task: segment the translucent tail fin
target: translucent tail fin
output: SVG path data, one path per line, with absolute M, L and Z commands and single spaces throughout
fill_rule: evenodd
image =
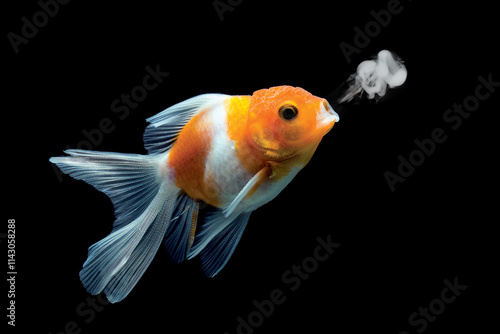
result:
M 89 293 L 96 294 L 104 291 L 109 301 L 114 303 L 124 299 L 136 284 L 151 262 L 161 243 L 170 222 L 179 191 L 174 185 L 166 183 L 161 171 L 166 165 L 167 154 L 143 156 L 145 155 L 85 151 L 81 150 L 66 150 L 70 156 L 50 158 L 50 161 L 56 164 L 62 171 L 79 180 L 83 180 L 108 195 L 114 204 L 116 220 L 110 235 L 90 247 L 88 257 L 80 273 L 81 281 Z

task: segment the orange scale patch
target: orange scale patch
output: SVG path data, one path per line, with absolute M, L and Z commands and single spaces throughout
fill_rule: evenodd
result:
M 211 122 L 205 116 L 207 111 L 202 111 L 191 119 L 181 131 L 169 154 L 168 164 L 170 169 L 174 170 L 175 180 L 175 184 L 193 198 L 202 200 L 209 204 L 217 207 L 219 203 L 217 192 L 213 185 L 205 184 L 204 180 L 205 168 L 205 162 L 211 147 L 211 143 L 210 130 L 212 126 Z

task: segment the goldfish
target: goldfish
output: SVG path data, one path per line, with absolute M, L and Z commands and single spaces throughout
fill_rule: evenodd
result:
M 171 259 L 177 263 L 199 256 L 204 273 L 209 277 L 215 276 L 227 263 L 240 240 L 252 212 L 275 198 L 310 160 L 323 137 L 340 119 L 326 99 L 315 96 L 300 87 L 278 86 L 256 91 L 251 95 L 203 94 L 178 103 L 147 119 L 148 124 L 142 137 L 148 154 L 129 154 L 72 149 L 64 151 L 67 156 L 49 158 L 63 172 L 78 180 L 83 180 L 108 196 L 113 203 L 115 218 L 111 234 L 89 247 L 88 256 L 80 273 L 80 279 L 88 292 L 95 295 L 103 292 L 111 303 L 122 301 L 138 282 L 163 242 Z M 198 221 L 199 214 L 205 205 L 213 207 Z

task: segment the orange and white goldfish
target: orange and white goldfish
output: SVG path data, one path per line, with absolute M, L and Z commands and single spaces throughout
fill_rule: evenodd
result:
M 147 120 L 149 124 L 144 132 L 144 140 L 148 155 L 72 150 L 65 151 L 69 156 L 51 158 L 50 161 L 75 179 L 83 180 L 109 196 L 114 206 L 116 220 L 109 235 L 89 248 L 88 257 L 80 273 L 81 281 L 89 293 L 97 294 L 103 291 L 110 302 L 117 302 L 126 297 L 147 269 L 164 238 L 166 250 L 176 263 L 200 255 L 204 272 L 210 277 L 216 275 L 227 263 L 239 241 L 252 212 L 275 198 L 310 160 L 322 138 L 340 118 L 326 100 L 315 96 L 301 88 L 288 86 L 279 86 L 255 91 L 253 95 L 233 96 L 218 94 L 206 94 L 197 96 L 172 106 Z M 198 223 L 200 205 L 203 201 L 216 209 L 206 214 L 202 222 Z

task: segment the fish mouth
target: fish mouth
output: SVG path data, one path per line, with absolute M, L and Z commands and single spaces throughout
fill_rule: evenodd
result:
M 325 98 L 322 102 L 320 105 L 320 109 L 318 113 L 317 120 L 317 126 L 323 133 L 325 135 L 333 128 L 334 124 L 340 120 L 339 116 L 334 110 Z
M 337 114 L 326 99 L 323 99 L 323 101 L 321 105 L 321 112 L 323 113 L 325 112 L 333 116 L 334 120 L 332 121 L 337 122 L 341 119 L 340 118 L 338 114 Z

